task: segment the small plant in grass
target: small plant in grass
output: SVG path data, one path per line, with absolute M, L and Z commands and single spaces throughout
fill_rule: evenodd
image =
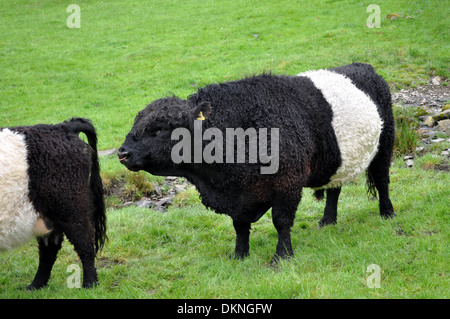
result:
M 149 174 L 143 171 L 137 172 L 125 171 L 123 179 L 125 183 L 123 187 L 124 196 L 131 199 L 132 201 L 137 200 L 155 191 L 153 183 L 149 178 Z
M 444 164 L 445 161 L 443 157 L 432 153 L 428 153 L 423 156 L 417 159 L 416 162 L 418 166 L 423 167 L 423 169 L 427 170 L 434 169 L 438 167 L 443 164 Z
M 103 158 L 102 161 L 102 177 L 107 206 L 110 207 L 117 207 L 122 201 L 133 201 L 138 200 L 144 196 L 149 196 L 155 192 L 155 184 L 159 184 L 163 179 L 162 177 L 154 176 L 143 171 L 137 172 L 132 172 L 123 167 L 122 165 L 118 166 L 115 159 Z

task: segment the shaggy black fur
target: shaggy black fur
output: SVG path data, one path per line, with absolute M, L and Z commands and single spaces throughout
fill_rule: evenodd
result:
M 90 287 L 97 283 L 97 275 L 94 264 L 96 252 L 103 247 L 107 238 L 106 233 L 106 219 L 102 181 L 100 177 L 97 153 L 97 139 L 95 129 L 88 120 L 79 117 L 56 125 L 40 125 L 10 128 L 12 130 L 24 134 L 27 148 L 28 173 L 29 177 L 29 197 L 37 212 L 41 214 L 46 224 L 54 230 L 46 238 L 38 238 L 39 248 L 39 268 L 33 281 L 27 289 L 37 289 L 46 285 L 65 234 L 74 247 L 82 262 L 84 276 L 83 281 L 83 287 Z M 78 136 L 81 131 L 87 136 L 89 145 L 82 141 Z
M 152 103 L 139 113 L 132 128 L 119 152 L 119 160 L 133 171 L 144 170 L 156 175 L 172 175 L 185 177 L 196 186 L 205 205 L 220 213 L 230 215 L 237 234 L 235 253 L 236 259 L 248 255 L 250 226 L 271 207 L 274 225 L 278 232 L 278 243 L 274 259 L 293 255 L 290 232 L 301 196 L 303 187 L 319 188 L 327 184 L 341 163 L 340 152 L 332 125 L 333 111 L 320 92 L 308 78 L 300 76 L 279 76 L 264 74 L 231 82 L 206 86 L 185 100 L 175 97 L 163 98 Z M 207 118 L 202 122 L 203 131 L 209 128 L 219 128 L 225 134 L 226 128 L 280 128 L 279 151 L 279 169 L 276 174 L 268 175 L 259 174 L 262 163 L 251 164 L 201 163 L 186 163 L 174 164 L 171 159 L 171 149 L 177 142 L 170 139 L 173 128 L 186 127 L 192 134 L 194 121 L 200 112 Z M 380 213 L 387 216 L 393 214 L 387 192 L 388 174 L 394 131 L 389 90 L 386 83 L 369 65 L 354 64 L 331 70 L 345 74 L 351 78 L 360 89 L 368 93 L 376 103 L 384 123 L 379 152 L 368 170 L 369 177 L 380 193 Z M 339 189 L 327 190 L 327 203 L 321 225 L 334 223 L 336 219 L 337 202 L 340 191 Z M 315 194 L 323 196 L 323 190 Z

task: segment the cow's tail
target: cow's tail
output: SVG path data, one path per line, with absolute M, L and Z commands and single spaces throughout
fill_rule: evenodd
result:
M 368 196 L 376 199 L 377 197 L 377 192 L 373 176 L 372 175 L 368 169 L 366 172 L 366 178 L 367 194 Z
M 101 180 L 97 148 L 97 137 L 95 129 L 89 120 L 81 118 L 74 118 L 67 122 L 66 123 L 70 131 L 76 134 L 81 132 L 85 134 L 88 140 L 88 143 L 91 148 L 91 159 L 90 188 L 93 195 L 94 205 L 93 219 L 95 230 L 95 245 L 96 253 L 99 249 L 101 250 L 107 240 L 106 229 L 106 212 L 104 200 L 102 178 Z

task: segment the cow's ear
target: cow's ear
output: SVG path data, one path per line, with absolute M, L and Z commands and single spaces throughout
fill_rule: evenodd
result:
M 191 110 L 191 113 L 194 119 L 197 120 L 204 120 L 208 118 L 211 112 L 212 108 L 210 103 L 208 102 L 203 102 Z

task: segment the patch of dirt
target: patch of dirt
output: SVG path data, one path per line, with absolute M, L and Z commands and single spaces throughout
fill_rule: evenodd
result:
M 433 169 L 436 170 L 440 171 L 449 172 L 450 170 L 450 165 L 448 164 L 440 164 L 442 165 L 437 165 L 433 166 Z
M 125 193 L 124 188 L 125 182 L 123 181 L 114 179 L 114 181 L 113 179 L 108 187 L 104 187 L 104 195 L 107 196 L 111 196 L 122 199 L 124 201 L 130 201 L 132 200 L 131 195 L 125 196 Z

